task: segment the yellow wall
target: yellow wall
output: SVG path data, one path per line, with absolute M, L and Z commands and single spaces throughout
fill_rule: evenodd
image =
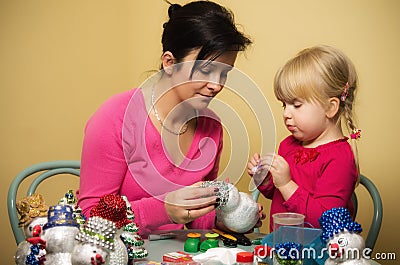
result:
M 136 1 L 132 0 L 105 1 L 49 0 L 2 0 L 0 4 L 0 88 L 1 142 L 2 154 L 0 176 L 2 241 L 0 251 L 0 264 L 11 264 L 15 248 L 6 212 L 6 196 L 8 187 L 13 177 L 22 169 L 37 162 L 62 159 L 79 159 L 85 122 L 103 101 L 112 95 L 139 85 L 145 78 L 147 70 L 157 69 L 161 52 L 160 39 L 162 24 L 166 19 L 167 5 L 161 0 Z M 399 198 L 396 175 L 399 144 L 396 135 L 400 128 L 397 107 L 400 91 L 398 87 L 400 52 L 400 2 L 396 0 L 345 0 L 329 1 L 307 0 L 300 1 L 288 0 L 275 1 L 255 0 L 251 1 L 233 0 L 217 1 L 232 9 L 245 32 L 252 37 L 254 44 L 245 57 L 239 59 L 237 67 L 251 77 L 259 86 L 269 101 L 277 123 L 277 141 L 281 140 L 287 133 L 281 122 L 281 106 L 274 98 L 271 87 L 273 76 L 278 67 L 302 48 L 321 43 L 335 46 L 343 50 L 355 62 L 360 78 L 360 88 L 357 106 L 359 124 L 363 134 L 359 146 L 362 172 L 371 178 L 379 188 L 384 202 L 384 221 L 375 251 L 396 252 L 398 248 L 400 213 L 396 211 Z M 68 188 L 77 189 L 77 180 L 66 180 L 57 191 L 53 188 L 64 180 L 60 179 L 43 185 L 39 191 L 43 193 L 49 204 L 56 202 Z M 371 215 L 371 207 L 365 192 L 359 191 L 361 208 L 357 219 L 367 229 Z M 241 189 L 245 189 L 248 179 L 247 175 L 240 183 Z M 224 163 L 229 152 L 228 147 L 224 153 Z M 257 150 L 253 143 L 251 153 Z M 262 200 L 267 210 L 269 204 Z M 266 221 L 262 231 L 267 231 Z

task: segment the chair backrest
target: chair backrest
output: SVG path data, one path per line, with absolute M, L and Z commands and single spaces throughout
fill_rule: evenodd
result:
M 9 188 L 7 202 L 9 219 L 16 243 L 18 244 L 24 240 L 25 238 L 22 228 L 18 226 L 19 220 L 18 215 L 16 207 L 17 200 L 16 199 L 18 189 L 23 180 L 28 177 L 37 173 L 38 174 L 31 183 L 29 187 L 27 192 L 27 196 L 32 195 L 36 190 L 39 184 L 46 179 L 53 176 L 61 174 L 69 174 L 74 175 L 78 177 L 80 176 L 80 161 L 70 160 L 63 160 L 59 161 L 45 162 L 33 165 L 25 169 L 16 175 Z
M 367 237 L 365 241 L 365 246 L 373 250 L 374 247 L 379 234 L 382 222 L 383 214 L 383 206 L 380 194 L 377 188 L 370 179 L 363 175 L 360 175 L 360 184 L 365 187 L 372 199 L 373 205 L 373 216 L 372 220 Z M 358 208 L 358 201 L 357 197 L 354 192 L 352 197 L 354 206 L 354 218 L 356 217 Z

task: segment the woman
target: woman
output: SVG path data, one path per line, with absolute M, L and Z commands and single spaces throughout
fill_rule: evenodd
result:
M 216 221 L 214 208 L 218 205 L 218 189 L 198 187 L 202 181 L 216 179 L 222 147 L 223 130 L 218 117 L 207 108 L 208 104 L 222 89 L 228 73 L 233 67 L 238 51 L 244 51 L 251 41 L 236 29 L 231 12 L 216 3 L 205 1 L 197 1 L 182 6 L 174 4 L 168 9 L 169 21 L 165 23 L 162 38 L 163 49 L 161 71 L 155 75 L 139 88 L 114 96 L 103 105 L 89 121 L 86 127 L 82 153 L 80 187 L 78 194 L 78 203 L 87 217 L 102 195 L 113 193 L 127 196 L 135 214 L 135 221 L 140 227 L 139 233 L 144 237 L 154 230 L 167 229 L 182 229 L 185 224 L 188 228 L 209 229 L 216 226 L 224 230 L 223 225 Z M 264 217 L 260 209 L 260 218 Z

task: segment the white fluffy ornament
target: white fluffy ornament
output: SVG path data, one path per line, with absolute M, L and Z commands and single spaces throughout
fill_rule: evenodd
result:
M 364 239 L 358 234 L 347 231 L 336 234 L 327 244 L 327 250 L 329 254 L 329 259 L 326 260 L 325 265 L 334 265 L 338 264 L 349 265 L 365 265 L 370 264 L 367 259 L 363 258 L 363 251 L 365 247 Z
M 202 183 L 202 187 L 219 187 L 218 196 L 220 198 L 219 205 L 216 210 L 217 218 L 220 221 L 228 228 L 233 231 L 239 233 L 243 233 L 248 231 L 252 229 L 259 220 L 258 211 L 258 205 L 249 194 L 243 192 L 239 192 L 237 188 L 233 185 L 229 183 L 221 181 L 209 181 Z
M 364 257 L 365 246 L 364 239 L 359 234 L 362 230 L 360 225 L 356 222 L 353 222 L 349 212 L 346 208 L 341 207 L 339 208 L 333 208 L 323 213 L 323 214 L 319 220 L 323 231 L 322 236 L 322 240 L 326 242 L 326 247 L 328 252 L 329 258 L 325 261 L 325 265 L 366 265 L 371 263 Z

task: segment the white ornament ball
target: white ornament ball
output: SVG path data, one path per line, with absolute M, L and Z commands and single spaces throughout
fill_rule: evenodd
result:
M 242 233 L 247 232 L 252 229 L 259 220 L 258 211 L 258 206 L 251 196 L 246 193 L 242 192 L 238 192 L 239 200 L 235 208 L 233 207 L 228 211 L 224 210 L 226 209 L 217 210 L 217 216 L 218 220 L 222 221 L 226 227 L 233 231 L 238 233 Z

